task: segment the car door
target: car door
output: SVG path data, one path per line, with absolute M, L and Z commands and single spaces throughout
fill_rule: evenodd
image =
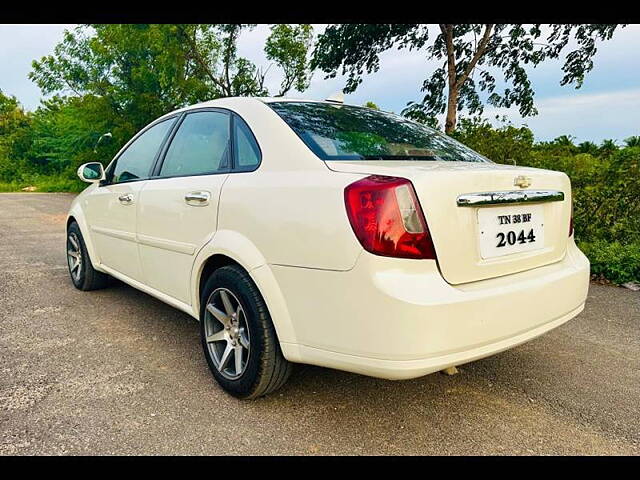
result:
M 103 185 L 98 185 L 84 200 L 84 206 L 92 240 L 101 264 L 137 281 L 142 281 L 136 234 L 137 207 L 140 193 L 151 173 L 155 161 L 177 117 L 173 117 L 151 125 L 141 132 L 111 164 L 107 170 L 107 178 Z
M 216 231 L 218 203 L 222 186 L 229 174 L 231 161 L 231 116 L 229 112 L 221 109 L 200 109 L 184 114 L 158 163 L 154 177 L 146 183 L 140 194 L 137 228 L 137 233 L 142 271 L 147 285 L 186 304 L 190 304 L 190 285 L 191 271 L 196 254 L 212 237 Z

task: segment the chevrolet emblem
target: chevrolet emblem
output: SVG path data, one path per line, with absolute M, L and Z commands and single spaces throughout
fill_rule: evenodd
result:
M 530 186 L 531 184 L 531 178 L 529 177 L 524 176 L 520 175 L 522 176 L 517 176 L 514 180 L 514 185 L 519 187 L 522 188 L 526 188 Z

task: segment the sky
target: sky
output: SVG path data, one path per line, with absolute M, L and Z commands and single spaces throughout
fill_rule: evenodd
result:
M 582 87 L 560 86 L 562 76 L 560 60 L 547 62 L 528 72 L 536 94 L 535 102 L 539 115 L 522 119 L 514 106 L 509 109 L 485 108 L 483 116 L 490 119 L 505 115 L 510 122 L 517 126 L 524 124 L 531 128 L 537 140 L 550 140 L 560 135 L 571 135 L 579 142 L 588 140 L 598 142 L 611 137 L 621 143 L 624 138 L 640 133 L 640 25 L 631 25 L 617 31 L 612 40 L 600 44 L 594 60 L 594 69 L 588 74 Z M 55 46 L 62 38 L 63 31 L 74 25 L 0 25 L 0 89 L 6 94 L 15 95 L 25 108 L 33 111 L 39 104 L 42 92 L 27 77 L 33 60 L 52 53 Z M 423 95 L 420 89 L 423 81 L 437 66 L 436 62 L 426 60 L 422 51 L 390 50 L 382 54 L 379 71 L 366 76 L 358 89 L 345 97 L 346 103 L 359 104 L 372 101 L 384 110 L 399 113 L 409 101 L 419 101 Z M 268 25 L 261 25 L 242 35 L 239 42 L 239 54 L 265 68 L 269 63 L 263 52 L 264 42 L 269 33 Z M 309 89 L 302 93 L 292 92 L 288 96 L 297 98 L 324 99 L 344 87 L 344 78 L 340 76 L 325 81 L 323 72 L 314 72 Z M 271 91 L 277 91 L 281 78 L 276 69 L 271 68 L 266 83 Z M 320 33 L 325 25 L 314 25 L 315 32 Z

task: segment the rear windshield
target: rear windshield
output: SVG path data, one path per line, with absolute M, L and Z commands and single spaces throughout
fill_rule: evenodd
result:
M 324 160 L 428 160 L 482 162 L 489 162 L 486 158 L 440 132 L 400 116 L 367 108 L 337 104 L 306 102 L 274 102 L 268 104 L 296 133 L 317 156 Z

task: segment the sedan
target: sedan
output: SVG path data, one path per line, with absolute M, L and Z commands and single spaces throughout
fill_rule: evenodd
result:
M 409 379 L 444 370 L 515 347 L 567 322 L 584 308 L 589 282 L 589 262 L 573 242 L 571 184 L 565 173 L 495 163 L 440 132 L 397 115 L 334 100 L 320 101 L 244 97 L 220 99 L 176 110 L 155 120 L 127 142 L 105 169 L 99 161 L 79 167 L 78 177 L 92 184 L 74 199 L 68 215 L 66 249 L 72 285 L 84 291 L 106 287 L 114 277 L 200 320 L 201 345 L 214 378 L 230 394 L 245 399 L 260 397 L 284 385 L 295 363 L 311 364 L 389 379 Z

